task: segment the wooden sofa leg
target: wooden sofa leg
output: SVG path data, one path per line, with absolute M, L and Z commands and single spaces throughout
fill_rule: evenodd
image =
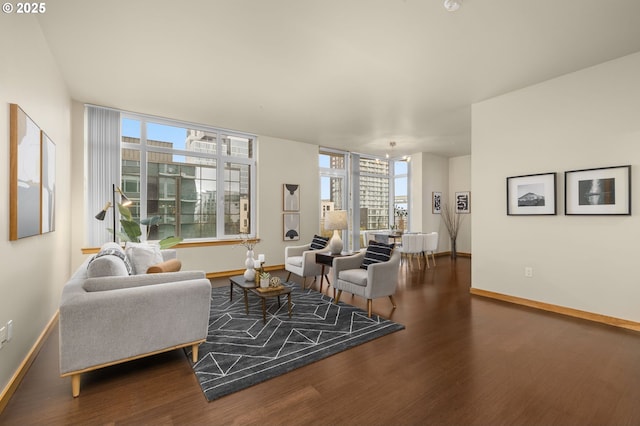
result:
M 372 314 L 372 299 L 367 299 L 367 305 L 368 317 L 371 318 Z
M 288 272 L 288 275 L 286 279 L 287 283 L 289 281 L 291 276 L 291 272 Z
M 80 390 L 81 374 L 72 374 L 71 377 L 72 391 L 72 395 L 74 398 L 79 396 Z
M 334 303 L 337 304 L 338 304 L 340 298 L 342 293 L 342 290 L 338 290 L 337 296 L 334 297 Z M 334 287 L 334 291 L 335 293 L 335 289 Z
M 193 344 L 192 347 L 192 359 L 193 363 L 196 363 L 198 360 L 198 355 L 199 343 L 197 344 Z
M 393 295 L 389 295 L 389 298 L 392 304 L 393 308 L 396 308 L 397 307 L 393 297 Z

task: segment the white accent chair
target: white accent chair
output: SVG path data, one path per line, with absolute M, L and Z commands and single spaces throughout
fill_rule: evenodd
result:
M 367 269 L 359 268 L 367 251 L 363 250 L 358 253 L 351 256 L 338 257 L 333 260 L 333 268 L 334 289 L 338 290 L 337 296 L 334 301 L 337 305 L 343 290 L 367 299 L 367 306 L 368 316 L 371 317 L 372 313 L 372 300 L 381 297 L 388 296 L 395 310 L 396 306 L 393 296 L 397 287 L 398 275 L 401 253 L 397 250 L 393 250 L 390 259 L 385 262 L 376 263 L 369 265 Z
M 406 233 L 402 235 L 402 245 L 398 249 L 401 254 L 401 264 L 408 256 L 409 260 L 407 262 L 411 268 L 412 259 L 417 254 L 418 262 L 418 266 L 421 267 L 420 261 L 420 257 L 422 256 L 424 247 L 423 238 L 423 234 L 411 233 Z
M 285 248 L 285 270 L 289 272 L 287 279 L 288 282 L 292 273 L 301 277 L 302 279 L 302 288 L 305 288 L 307 277 L 313 277 L 312 285 L 316 280 L 317 276 L 322 274 L 322 265 L 316 263 L 314 255 L 322 250 L 312 250 L 308 244 L 297 246 L 289 246 Z
M 430 253 L 432 258 L 434 267 L 436 266 L 435 257 L 435 252 L 438 246 L 438 237 L 439 237 L 437 232 L 432 232 L 428 234 L 423 234 L 423 254 L 426 260 L 427 268 L 429 268 L 429 255 Z

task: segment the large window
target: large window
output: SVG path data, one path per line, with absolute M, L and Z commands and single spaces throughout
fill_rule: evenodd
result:
M 126 196 L 134 201 L 132 213 L 136 219 L 156 216 L 160 218 L 159 222 L 148 230 L 148 238 L 153 240 L 171 236 L 180 236 L 186 239 L 217 239 L 244 234 L 254 234 L 255 178 L 255 136 L 242 134 L 134 114 L 121 114 L 121 187 Z
M 390 229 L 390 217 L 389 213 L 390 209 L 389 162 L 382 159 L 359 157 L 359 197 L 360 219 L 360 228 L 365 230 Z
M 327 211 L 338 210 L 348 210 L 347 205 L 347 161 L 348 157 L 346 153 L 342 152 L 325 150 L 321 152 L 319 156 L 320 178 L 321 203 L 320 228 L 319 233 L 330 238 L 333 232 L 324 230 L 324 216 Z
M 405 231 L 408 230 L 409 222 L 409 218 L 408 214 L 409 210 L 409 199 L 408 195 L 409 187 L 409 167 L 410 163 L 405 159 L 401 160 L 393 160 L 392 165 L 393 169 L 392 174 L 394 183 L 393 188 L 394 220 L 393 220 L 395 228 L 401 231 Z
M 319 153 L 321 206 L 321 221 L 320 232 L 329 237 L 331 232 L 324 231 L 323 222 L 325 212 L 332 210 L 348 210 L 350 223 L 349 228 L 351 232 L 343 232 L 343 239 L 345 246 L 355 250 L 367 244 L 364 240 L 364 231 L 396 229 L 404 231 L 408 229 L 409 193 L 409 163 L 407 158 L 390 160 L 367 156 L 361 154 L 332 150 L 324 148 Z

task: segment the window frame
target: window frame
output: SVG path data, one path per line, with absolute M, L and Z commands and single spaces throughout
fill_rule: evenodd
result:
M 216 176 L 216 237 L 184 238 L 184 242 L 196 242 L 219 241 L 236 239 L 242 234 L 226 234 L 224 221 L 226 204 L 225 199 L 225 171 L 228 164 L 239 164 L 249 166 L 249 221 L 250 227 L 248 236 L 255 239 L 257 235 L 257 222 L 256 218 L 257 202 L 257 161 L 256 157 L 257 149 L 257 136 L 253 134 L 209 126 L 200 124 L 136 113 L 121 111 L 120 120 L 119 156 L 124 148 L 139 151 L 140 157 L 140 172 L 139 181 L 140 199 L 139 206 L 141 218 L 148 217 L 147 211 L 148 157 L 150 152 L 186 157 L 184 164 L 198 164 L 186 162 L 186 158 L 191 157 L 210 159 L 215 160 Z M 188 130 L 202 131 L 216 135 L 216 150 L 214 154 L 200 151 L 149 145 L 147 135 L 147 127 L 148 123 L 184 128 Z M 249 140 L 252 157 L 247 157 L 228 155 L 223 150 L 223 136 Z M 139 143 L 123 142 L 122 123 L 124 119 L 140 121 L 140 138 Z M 118 181 L 122 183 L 122 161 L 120 161 L 119 177 Z

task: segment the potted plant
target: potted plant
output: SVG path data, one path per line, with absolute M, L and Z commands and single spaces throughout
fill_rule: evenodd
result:
M 122 231 L 115 231 L 117 236 L 123 241 L 136 242 L 141 242 L 140 237 L 142 233 L 140 225 L 144 225 L 147 226 L 147 238 L 148 238 L 151 226 L 158 224 L 160 220 L 160 216 L 155 216 L 140 220 L 140 224 L 133 219 L 130 209 L 128 207 L 118 203 L 118 207 L 121 217 L 120 222 Z M 170 236 L 159 241 L 160 249 L 166 249 L 172 247 L 180 243 L 184 239 L 181 237 Z M 114 232 L 114 229 L 108 228 L 109 232 Z
M 400 233 L 404 232 L 405 228 L 405 221 L 408 214 L 407 210 L 404 208 L 397 205 L 396 205 L 394 209 L 395 215 L 398 219 L 397 218 L 398 225 L 397 223 L 397 228 L 399 232 Z M 396 228 L 395 223 L 391 228 L 392 230 Z
M 263 272 L 261 273 L 260 274 L 260 286 L 261 288 L 265 288 L 269 287 L 270 283 L 270 274 L 267 272 Z
M 457 254 L 456 243 L 457 237 L 462 221 L 462 216 L 456 211 L 448 205 L 443 203 L 442 208 L 442 219 L 444 223 L 450 237 L 451 245 L 451 258 L 456 260 Z

